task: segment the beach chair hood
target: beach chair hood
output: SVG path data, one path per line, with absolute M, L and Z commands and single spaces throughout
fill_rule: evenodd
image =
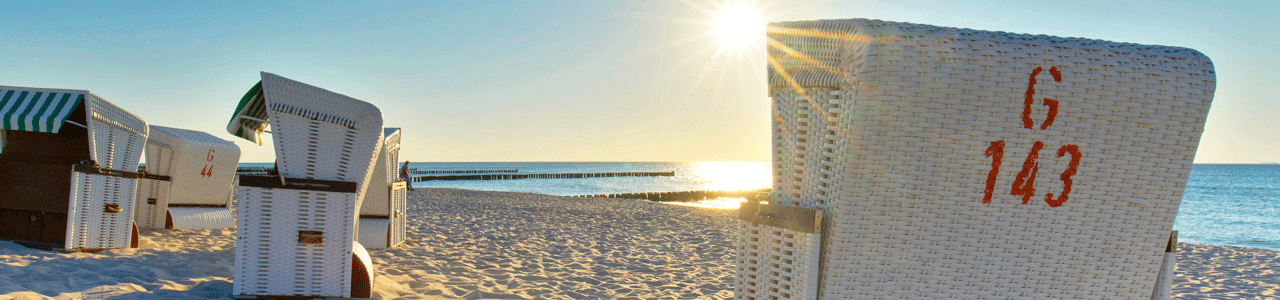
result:
M 74 125 L 87 127 L 90 132 L 88 141 L 91 159 L 103 167 L 118 170 L 133 170 L 141 157 L 142 141 L 147 137 L 148 130 L 146 122 L 136 115 L 130 113 L 86 90 L 52 89 L 0 86 L 0 125 L 0 129 L 50 133 L 59 133 L 77 108 L 84 106 L 85 120 L 97 121 Z M 93 134 L 112 130 L 106 126 L 129 133 L 124 135 Z
M 381 124 L 382 119 L 380 112 L 374 105 L 343 95 L 299 82 L 267 72 L 261 72 L 262 80 L 255 84 L 241 99 L 227 127 L 229 133 L 261 145 L 262 135 L 271 122 L 273 113 L 267 105 L 278 105 L 284 108 L 304 115 L 309 118 L 324 119 L 341 123 L 350 127 L 356 127 L 360 124 Z M 351 111 L 361 112 L 357 119 L 348 119 L 340 116 L 349 115 Z
M 0 86 L 0 129 L 8 130 L 17 130 L 52 133 L 58 133 L 73 111 L 83 102 L 88 91 L 78 90 L 42 89 Z
M 173 181 L 171 196 L 176 204 L 227 205 L 229 186 L 234 180 L 235 170 L 241 154 L 240 148 L 230 141 L 221 139 L 204 132 L 152 125 L 147 144 L 155 145 L 147 151 L 157 151 L 147 155 L 147 173 L 172 177 Z

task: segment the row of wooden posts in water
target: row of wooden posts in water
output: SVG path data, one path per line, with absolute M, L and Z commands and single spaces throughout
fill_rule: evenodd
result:
M 501 180 L 524 179 L 534 178 L 547 179 L 593 178 L 606 177 L 638 177 L 661 176 L 674 176 L 674 172 L 609 172 L 605 173 L 563 173 L 541 174 L 491 174 L 457 175 L 425 176 L 410 176 L 411 180 L 416 181 L 447 180 Z
M 653 201 L 688 202 L 721 198 L 733 198 L 762 199 L 770 193 L 771 189 L 765 188 L 766 189 L 746 190 L 712 191 L 711 190 L 695 191 L 657 192 L 631 193 L 602 194 L 594 195 L 580 195 L 571 197 L 592 198 L 608 198 L 631 199 L 640 199 Z
M 485 170 L 420 170 L 411 168 L 410 171 L 411 174 L 471 174 L 494 173 L 517 173 L 520 171 L 517 169 Z
M 470 174 L 464 175 L 410 176 L 411 180 L 416 181 L 445 180 L 504 180 L 538 178 L 549 179 L 566 178 L 634 177 L 653 176 L 674 176 L 674 172 L 617 172 L 595 173 L 564 173 L 542 174 L 493 174 L 497 173 L 515 173 L 519 170 L 449 170 L 423 171 L 411 170 L 415 174 Z M 571 196 L 583 198 L 602 198 L 639 199 L 655 201 L 688 202 L 721 198 L 741 198 L 754 199 L 767 197 L 771 189 L 715 191 L 717 190 L 663 192 L 622 193 Z M 238 167 L 237 174 L 243 175 L 265 175 L 273 172 L 275 168 L 267 167 Z M 472 174 L 470 173 L 488 173 L 486 174 Z
M 444 175 L 410 176 L 410 180 L 415 181 L 450 180 L 505 180 L 539 178 L 544 179 L 600 178 L 605 177 L 638 177 L 661 176 L 674 176 L 675 171 L 661 172 L 614 172 L 592 173 L 561 173 L 539 174 L 512 174 L 518 172 L 518 168 L 508 170 L 446 170 L 424 171 L 413 170 L 411 174 L 467 174 L 465 175 Z M 274 167 L 237 167 L 237 175 L 266 175 L 274 173 Z

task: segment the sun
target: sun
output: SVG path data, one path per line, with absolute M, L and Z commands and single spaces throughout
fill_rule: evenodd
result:
M 717 13 L 713 22 L 714 34 L 724 48 L 739 49 L 755 45 L 762 40 L 765 34 L 765 24 L 759 13 L 755 11 L 753 6 L 739 4 L 732 4 L 724 7 Z

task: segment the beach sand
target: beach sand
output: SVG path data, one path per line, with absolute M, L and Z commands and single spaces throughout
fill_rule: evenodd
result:
M 409 241 L 393 249 L 370 250 L 377 272 L 374 299 L 727 299 L 733 297 L 735 212 L 631 200 L 572 198 L 522 193 L 486 192 L 449 189 L 420 189 L 409 194 Z M 9 242 L 0 242 L 0 299 L 82 298 L 159 299 L 225 299 L 231 295 L 234 252 L 234 230 L 177 231 L 144 231 L 142 247 L 90 253 L 61 253 L 29 249 Z M 1276 299 L 1280 286 L 1280 252 L 1248 248 L 1181 244 L 1174 288 L 1174 299 Z

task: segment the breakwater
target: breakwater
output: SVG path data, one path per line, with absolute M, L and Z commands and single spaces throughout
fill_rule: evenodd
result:
M 655 192 L 635 193 L 600 194 L 592 195 L 579 195 L 571 197 L 594 198 L 609 198 L 632 199 L 640 199 L 654 201 L 688 202 L 720 198 L 742 198 L 753 199 L 766 197 L 772 189 L 746 190 L 710 191 L 711 190 L 697 191 Z
M 472 174 L 495 173 L 517 173 L 520 171 L 517 169 L 485 170 L 426 170 L 410 169 L 410 174 Z
M 637 177 L 660 176 L 674 176 L 674 171 L 670 172 L 617 172 L 595 173 L 564 173 L 542 174 L 487 174 L 465 175 L 449 175 L 427 176 L 410 176 L 411 180 L 416 181 L 451 180 L 507 180 L 536 178 L 543 179 L 561 179 L 584 178 L 615 177 Z
M 269 175 L 276 170 L 272 167 L 254 167 L 238 166 L 236 172 L 237 175 Z

